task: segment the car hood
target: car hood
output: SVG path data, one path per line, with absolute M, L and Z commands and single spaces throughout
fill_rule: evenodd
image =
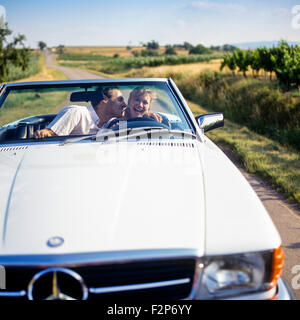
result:
M 8 255 L 21 254 L 37 254 L 128 251 L 133 250 L 170 249 L 196 249 L 199 255 L 213 255 L 266 250 L 280 246 L 280 237 L 265 209 L 245 179 L 230 161 L 208 138 L 205 143 L 194 141 L 171 140 L 164 142 L 129 142 L 113 144 L 97 142 L 82 142 L 60 146 L 56 144 L 36 144 L 21 149 L 13 148 L 0 152 L 0 173 L 1 183 L 0 220 L 1 252 Z M 60 237 L 64 239 L 64 244 L 54 247 L 47 244 L 51 237 Z
M 154 145 L 139 143 L 124 143 L 112 144 L 96 142 L 92 143 L 83 142 L 60 146 L 56 144 L 42 144 L 29 146 L 24 149 L 11 148 L 0 153 L 1 200 L 0 233 L 2 254 L 40 254 L 135 250 L 196 248 L 201 256 L 204 250 L 205 230 L 205 214 L 203 180 L 198 150 L 187 144 L 175 145 L 168 144 Z M 47 244 L 51 237 L 59 237 L 64 239 L 62 246 L 54 247 Z M 189 163 L 196 163 L 199 168 L 193 168 Z

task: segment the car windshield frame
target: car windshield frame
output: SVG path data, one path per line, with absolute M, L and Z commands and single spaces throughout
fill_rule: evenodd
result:
M 178 107 L 182 116 L 189 127 L 191 133 L 195 135 L 198 133 L 190 111 L 183 97 L 173 81 L 169 78 L 135 78 L 131 79 L 102 79 L 80 80 L 45 81 L 33 82 L 25 82 L 1 84 L 0 89 L 0 111 L 3 106 L 7 98 L 12 91 L 44 89 L 74 88 L 80 88 L 85 89 L 101 85 L 106 86 L 127 86 L 154 86 L 158 84 L 163 84 L 165 87 L 166 94 L 171 95 L 170 99 L 175 101 L 171 101 Z M 62 140 L 72 137 L 88 136 L 86 135 L 69 135 L 65 136 L 56 136 L 44 139 L 43 141 L 30 138 L 27 138 L 25 141 L 21 139 L 17 139 L 6 141 L 5 140 L 0 142 L 1 144 L 27 142 L 35 141 L 36 143 L 45 141 L 46 142 Z M 6 126 L 8 124 L 3 124 L 0 129 Z M 21 119 L 16 119 L 17 121 Z

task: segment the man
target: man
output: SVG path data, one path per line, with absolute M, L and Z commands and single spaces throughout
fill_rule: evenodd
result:
M 75 135 L 80 135 L 96 133 L 103 125 L 105 123 L 114 117 L 121 117 L 126 105 L 124 98 L 120 90 L 116 87 L 112 87 L 99 90 L 99 95 L 91 101 L 91 105 L 89 107 L 74 105 L 62 109 L 52 122 L 44 129 L 38 130 L 34 133 L 34 138 L 39 139 L 52 136 Z

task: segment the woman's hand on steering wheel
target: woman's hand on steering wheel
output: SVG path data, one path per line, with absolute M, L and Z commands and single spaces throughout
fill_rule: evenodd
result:
M 153 112 L 149 112 L 147 115 L 148 118 L 152 118 L 158 122 L 159 122 L 161 123 L 163 119 L 159 114 Z

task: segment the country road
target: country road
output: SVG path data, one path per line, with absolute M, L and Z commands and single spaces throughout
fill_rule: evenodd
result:
M 227 147 L 221 147 L 225 153 L 236 165 L 254 189 L 264 205 L 277 228 L 281 236 L 285 257 L 285 267 L 283 273 L 284 277 L 290 285 L 292 290 L 294 293 L 297 300 L 300 300 L 300 283 L 299 276 L 297 284 L 299 289 L 292 287 L 293 279 L 296 275 L 292 273 L 292 268 L 298 264 L 300 269 L 300 206 L 290 204 L 278 193 L 267 185 L 263 180 L 256 176 L 248 174 L 241 164 L 237 160 L 234 154 Z M 103 77 L 84 70 L 59 66 L 57 66 L 54 62 L 52 54 L 47 52 L 45 55 L 45 62 L 48 67 L 56 69 L 64 73 L 70 80 L 81 79 L 99 79 Z
M 101 79 L 105 78 L 93 73 L 89 72 L 85 70 L 60 66 L 59 67 L 56 63 L 55 65 L 53 54 L 51 54 L 47 49 L 45 52 L 45 63 L 48 67 L 61 71 L 67 78 L 71 80 L 90 79 Z

